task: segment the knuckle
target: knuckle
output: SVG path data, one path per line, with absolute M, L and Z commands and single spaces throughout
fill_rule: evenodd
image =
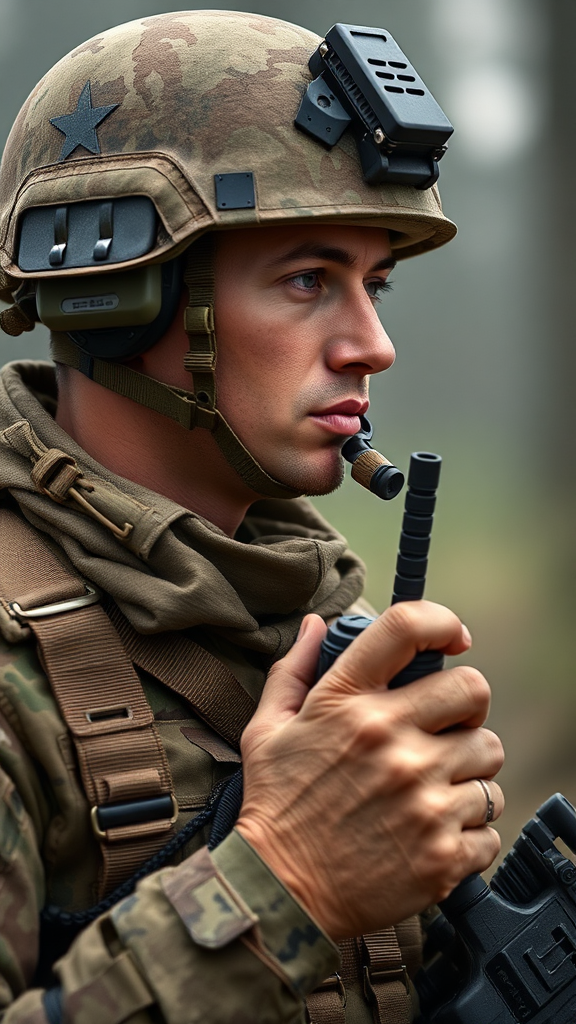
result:
M 438 827 L 438 822 L 442 820 L 446 812 L 446 797 L 443 791 L 434 787 L 428 787 L 423 795 L 422 804 L 422 811 L 425 821 L 432 827 Z
M 458 682 L 467 694 L 470 701 L 475 705 L 483 706 L 490 704 L 491 692 L 490 687 L 488 682 L 482 673 L 477 669 L 471 666 L 459 666 L 452 670 L 454 677 Z
M 447 885 L 449 891 L 463 874 L 459 874 L 460 849 L 457 837 L 447 832 L 437 834 L 434 840 L 426 846 L 425 872 L 430 884 L 440 893 Z
M 284 664 L 287 654 L 284 658 L 276 662 L 272 665 L 268 671 L 266 678 L 266 682 L 273 681 L 276 679 L 278 675 L 281 675 L 285 668 Z
M 402 639 L 412 635 L 420 624 L 421 616 L 420 602 L 404 601 L 393 605 L 386 609 L 382 616 L 390 633 Z
M 495 733 L 488 729 L 482 729 L 481 731 L 487 754 L 491 762 L 494 766 L 494 775 L 503 765 L 505 758 L 504 748 L 500 739 Z M 494 787 L 498 784 L 493 783 Z
M 349 701 L 347 709 L 347 727 L 356 747 L 367 749 L 387 745 L 391 740 L 393 733 L 393 725 L 390 715 L 380 708 L 358 700 Z
M 405 743 L 395 745 L 388 756 L 388 765 L 390 774 L 394 781 L 395 787 L 399 790 L 405 790 L 416 786 L 420 789 L 422 785 L 422 777 L 429 766 L 427 760 L 419 750 Z M 421 795 L 418 807 L 418 811 L 421 821 L 430 822 L 433 817 L 433 812 L 429 815 L 426 810 L 426 795 Z

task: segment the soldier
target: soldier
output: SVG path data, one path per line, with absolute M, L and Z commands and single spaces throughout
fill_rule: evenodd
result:
M 470 668 L 452 668 L 393 692 L 386 684 L 421 648 L 460 654 L 471 644 L 468 631 L 450 611 L 424 602 L 394 606 L 365 631 L 311 690 L 325 622 L 355 605 L 362 591 L 363 566 L 302 495 L 332 491 L 342 479 L 342 442 L 357 432 L 368 405 L 368 378 L 392 364 L 394 351 L 374 309 L 395 260 L 433 249 L 454 236 L 434 186 L 437 152 L 386 150 L 384 133 L 359 134 L 317 64 L 337 52 L 308 31 L 276 20 L 242 13 L 195 11 L 149 17 L 102 33 L 69 54 L 45 76 L 23 106 L 6 146 L 0 179 L 2 297 L 13 305 L 1 315 L 3 330 L 16 335 L 42 321 L 51 328 L 58 392 L 51 363 L 6 365 L 0 382 L 0 710 L 1 1002 L 7 1022 L 296 1021 L 331 1021 L 409 1021 L 415 1013 L 409 976 L 421 957 L 418 913 L 493 860 L 500 844 L 488 822 L 503 809 L 500 788 L 490 781 L 502 764 L 500 742 L 483 727 L 490 695 L 485 680 Z M 234 830 L 234 801 L 242 733 L 244 798 Z M 321 133 L 340 125 L 340 140 L 328 149 L 309 133 L 315 117 Z M 371 47 L 387 41 L 381 30 L 362 30 Z M 413 91 L 424 97 L 417 77 L 399 60 Z M 310 92 L 308 62 L 316 51 L 316 84 Z M 346 67 L 352 98 L 364 100 Z

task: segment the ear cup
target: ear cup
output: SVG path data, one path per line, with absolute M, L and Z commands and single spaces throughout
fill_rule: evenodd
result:
M 160 312 L 150 323 L 132 326 L 79 330 L 67 332 L 72 341 L 84 352 L 94 357 L 114 361 L 134 357 L 149 349 L 163 336 L 175 317 L 182 295 L 185 255 L 183 254 L 161 265 L 161 305 Z

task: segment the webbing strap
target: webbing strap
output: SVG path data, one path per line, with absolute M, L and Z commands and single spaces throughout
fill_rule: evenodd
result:
M 115 605 L 111 604 L 107 610 L 131 660 L 185 699 L 204 720 L 229 743 L 237 749 L 242 732 L 256 710 L 256 703 L 244 689 L 229 669 L 211 654 L 179 632 L 150 635 L 142 635 L 135 630 Z
M 212 235 L 208 234 L 203 236 L 190 248 L 183 278 L 189 293 L 189 303 L 184 312 L 184 325 L 189 341 L 189 351 L 184 358 L 184 366 L 193 374 L 193 383 L 197 406 L 198 425 L 208 426 L 227 461 L 255 492 L 278 498 L 298 497 L 302 492 L 279 482 L 269 475 L 246 448 L 217 408 L 216 373 L 217 349 L 214 316 L 214 240 Z M 206 424 L 200 422 L 201 415 L 212 417 Z
M 158 381 L 124 365 L 85 355 L 65 334 L 53 334 L 51 338 L 51 353 L 54 361 L 78 370 L 102 386 L 166 416 L 176 421 L 186 429 L 192 429 L 196 425 L 196 397 L 192 393 Z
M 184 274 L 184 282 L 189 292 L 189 302 L 184 312 L 184 327 L 189 339 L 189 351 L 184 358 L 184 366 L 193 374 L 194 390 L 199 406 L 213 416 L 216 408 L 216 382 L 215 373 L 217 354 L 214 318 L 214 267 L 213 255 L 214 245 L 213 238 L 209 233 L 199 239 L 188 253 Z
M 375 1024 L 408 1024 L 412 1019 L 412 1000 L 408 989 L 406 964 L 410 961 L 410 967 L 416 969 L 421 959 L 421 929 L 418 917 L 411 917 L 396 927 L 392 927 L 340 943 L 341 971 L 325 980 L 306 1000 L 308 1020 L 313 1024 L 345 1024 L 345 1010 L 348 990 L 351 985 L 360 985 L 371 1008 Z
M 345 990 L 342 985 L 339 975 L 334 975 L 325 980 L 322 985 L 312 992 L 306 999 L 307 1019 L 311 1024 L 345 1024 Z
M 364 991 L 372 1005 L 375 1018 L 382 1024 L 410 1024 L 412 1017 L 407 973 L 394 926 L 378 932 L 363 935 L 361 939 L 364 965 Z
M 214 313 L 214 241 L 209 233 L 199 238 L 189 250 L 184 273 L 184 282 L 188 289 L 189 302 L 184 311 L 184 326 L 189 342 L 189 349 L 184 358 L 184 366 L 193 376 L 193 393 L 161 382 L 120 363 L 108 361 L 84 354 L 65 334 L 51 334 L 51 353 L 54 361 L 74 368 L 108 389 L 171 418 L 188 430 L 201 427 L 211 431 L 225 458 L 249 487 L 257 493 L 275 498 L 291 498 L 300 496 L 302 491 L 284 484 L 269 475 L 247 449 L 217 408 L 216 370 L 217 352 Z
M 39 643 L 42 662 L 61 711 L 74 739 L 83 787 L 98 824 L 97 808 L 146 806 L 172 793 L 172 782 L 167 759 L 139 679 L 110 620 L 98 603 L 38 618 L 26 617 L 26 612 L 63 601 L 74 604 L 87 590 L 76 574 L 65 568 L 33 529 L 8 509 L 0 509 L 0 598 L 7 612 L 15 600 Z M 99 881 L 101 896 L 131 875 L 142 862 L 162 847 L 173 831 L 173 822 L 168 814 L 147 821 L 145 811 L 134 825 L 122 817 L 119 826 L 99 825 L 103 861 Z
M 347 999 L 347 989 L 353 982 L 358 980 L 359 970 L 359 958 L 355 940 L 348 939 L 339 944 L 341 959 L 341 971 L 326 978 L 306 999 L 307 1020 L 312 1024 L 345 1024 L 345 1010 Z
M 290 498 L 299 496 L 302 492 L 279 482 L 267 474 L 245 447 L 219 411 L 197 401 L 197 394 L 158 381 L 122 364 L 109 362 L 95 357 L 88 357 L 64 335 L 54 333 L 51 337 L 51 354 L 54 361 L 78 370 L 102 386 L 172 419 L 189 431 L 200 425 L 211 431 L 225 457 L 242 478 L 255 492 L 278 498 Z M 193 365 L 192 355 L 186 353 L 186 366 L 194 375 L 195 387 L 199 378 L 205 385 L 203 393 L 209 394 L 208 386 L 211 375 L 203 370 L 200 379 Z M 188 336 L 194 339 L 194 344 L 201 344 L 201 332 L 197 329 L 201 323 L 206 307 L 201 307 L 202 313 L 194 322 L 194 333 Z

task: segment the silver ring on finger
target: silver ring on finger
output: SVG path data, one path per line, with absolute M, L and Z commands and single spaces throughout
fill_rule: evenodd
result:
M 488 824 L 494 820 L 494 813 L 495 807 L 494 802 L 491 798 L 490 791 L 488 787 L 488 783 L 484 780 L 479 778 L 475 780 L 481 787 L 486 799 L 486 812 L 484 820 L 484 824 Z

